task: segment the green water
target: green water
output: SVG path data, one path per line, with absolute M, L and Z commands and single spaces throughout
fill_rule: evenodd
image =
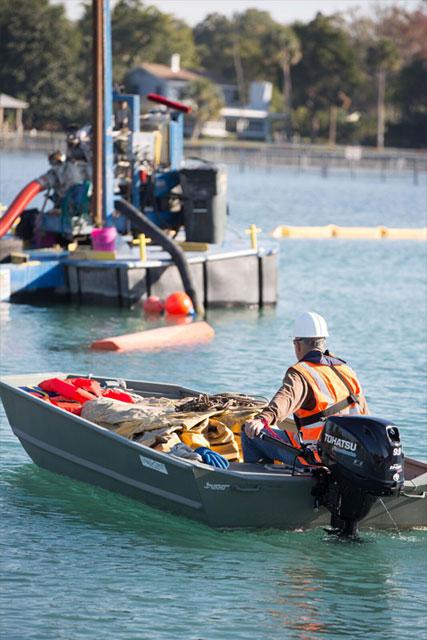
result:
M 217 532 L 202 525 L 155 510 L 110 493 L 51 474 L 33 465 L 11 432 L 0 407 L 0 529 L 2 584 L 0 600 L 0 637 L 6 639 L 70 640 L 88 638 L 167 640 L 173 638 L 201 640 L 239 638 L 316 640 L 320 638 L 404 639 L 426 637 L 426 532 L 365 533 L 361 544 L 338 543 L 328 538 L 321 529 L 309 532 Z M 59 305 L 54 306 L 0 305 L 2 374 L 59 370 L 173 382 L 207 391 L 234 390 L 272 395 L 288 365 L 293 362 L 291 334 L 293 316 L 310 307 L 325 315 L 330 323 L 330 349 L 348 360 L 360 374 L 372 413 L 389 418 L 401 427 L 406 454 L 426 460 L 426 353 L 425 344 L 427 289 L 425 245 L 417 242 L 288 240 L 280 244 L 280 299 L 276 310 L 220 310 L 208 316 L 217 333 L 214 342 L 192 349 L 179 349 L 153 353 L 93 353 L 86 348 L 94 338 L 142 329 L 144 322 L 140 309 L 129 310 Z M 268 231 L 278 224 L 384 224 L 390 226 L 425 226 L 425 180 L 414 186 L 406 176 L 384 183 L 375 174 L 352 178 L 342 172 L 324 179 L 315 174 L 247 172 L 230 171 L 231 224 L 239 230 L 252 221 Z M 45 170 L 41 157 L 18 158 L 29 177 Z

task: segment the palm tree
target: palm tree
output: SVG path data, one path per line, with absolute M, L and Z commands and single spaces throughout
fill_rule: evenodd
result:
M 283 100 L 283 110 L 286 115 L 286 132 L 288 140 L 292 140 L 292 84 L 291 69 L 302 59 L 302 52 L 299 38 L 291 27 L 287 26 L 278 25 L 274 38 L 274 45 L 276 49 L 276 59 L 281 68 L 283 79 L 283 88 L 282 92 Z
M 192 140 L 197 139 L 200 135 L 203 126 L 206 122 L 219 116 L 221 110 L 224 105 L 224 101 L 222 96 L 215 84 L 206 78 L 199 78 L 188 83 L 183 92 L 183 99 L 187 100 L 192 104 L 195 120 L 195 125 L 191 137 Z
M 377 78 L 377 147 L 380 149 L 384 148 L 385 118 L 385 102 L 386 82 L 387 74 L 397 70 L 400 62 L 397 48 L 393 41 L 388 38 L 381 38 L 375 45 L 368 48 L 368 64 L 375 70 Z
M 240 106 L 246 105 L 246 92 L 243 67 L 240 46 L 240 39 L 237 28 L 233 33 L 233 60 L 237 83 L 239 99 Z

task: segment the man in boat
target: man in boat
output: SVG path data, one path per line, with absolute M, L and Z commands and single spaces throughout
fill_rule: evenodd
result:
M 305 312 L 296 319 L 294 326 L 294 346 L 297 362 L 287 370 L 281 386 L 265 409 L 256 417 L 245 423 L 242 435 L 242 448 L 245 462 L 271 461 L 276 460 L 289 464 L 294 464 L 296 454 L 259 438 L 260 434 L 265 433 L 295 447 L 300 448 L 302 444 L 314 449 L 321 435 L 325 419 L 330 415 L 368 414 L 368 407 L 359 381 L 353 370 L 341 359 L 331 354 L 326 348 L 326 339 L 329 335 L 326 320 L 316 312 Z M 296 429 L 291 430 L 289 424 L 280 424 L 293 414 Z

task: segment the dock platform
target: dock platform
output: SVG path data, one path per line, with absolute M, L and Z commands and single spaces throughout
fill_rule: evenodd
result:
M 147 261 L 141 262 L 137 246 L 127 249 L 114 260 L 80 259 L 69 252 L 48 250 L 28 251 L 28 263 L 18 265 L 9 263 L 0 265 L 1 300 L 25 302 L 41 298 L 69 300 L 83 304 L 103 304 L 130 307 L 152 295 L 164 298 L 174 291 L 183 289 L 181 278 L 176 266 L 167 253 L 157 246 L 149 246 L 147 250 Z M 225 242 L 222 246 L 210 245 L 207 251 L 185 253 L 199 298 L 205 307 L 236 306 L 257 306 L 274 305 L 277 301 L 278 275 L 278 247 L 274 241 L 261 242 L 257 249 L 248 249 L 248 240 Z

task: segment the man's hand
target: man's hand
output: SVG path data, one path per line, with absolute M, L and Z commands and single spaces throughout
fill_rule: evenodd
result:
M 247 421 L 244 425 L 244 430 L 247 436 L 252 439 L 258 436 L 262 431 L 264 427 L 264 422 L 260 419 L 254 419 Z

